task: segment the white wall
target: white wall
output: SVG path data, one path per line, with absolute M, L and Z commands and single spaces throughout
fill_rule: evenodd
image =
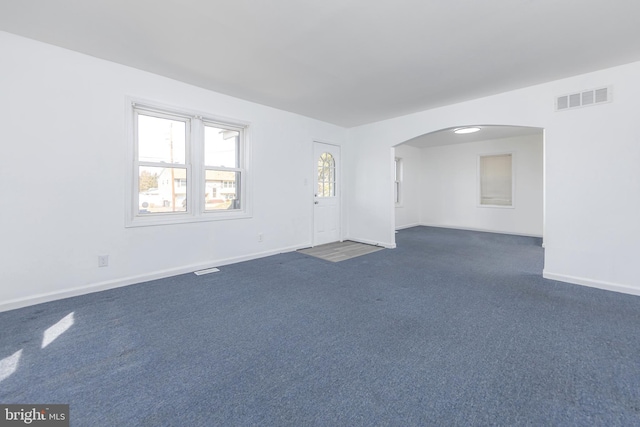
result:
M 395 228 L 398 229 L 420 225 L 420 218 L 421 196 L 420 190 L 421 186 L 421 172 L 422 168 L 421 155 L 421 150 L 415 147 L 406 145 L 402 145 L 395 148 L 395 156 L 402 159 L 401 203 L 395 207 Z
M 545 128 L 545 277 L 618 291 L 640 294 L 640 220 L 640 129 L 637 125 L 640 108 L 640 62 L 573 77 L 519 90 L 422 112 L 350 129 L 346 150 L 351 161 L 348 192 L 358 191 L 358 196 L 347 199 L 349 213 L 348 232 L 351 237 L 395 246 L 392 176 L 389 166 L 389 148 L 420 135 L 446 128 L 465 125 L 511 125 Z M 613 85 L 613 102 L 605 104 L 560 112 L 554 112 L 554 96 L 609 85 Z M 385 190 L 389 197 L 379 197 Z
M 421 202 L 421 224 L 426 225 L 509 233 L 524 235 L 543 236 L 543 142 L 542 137 L 536 135 L 475 142 L 422 148 Z M 478 203 L 478 156 L 498 153 L 513 153 L 513 172 L 515 179 L 513 208 L 480 207 Z
M 162 77 L 1 32 L 2 63 L 0 70 L 0 115 L 3 119 L 2 154 L 0 158 L 1 230 L 0 310 L 172 274 L 302 247 L 311 243 L 313 138 L 343 145 L 343 175 L 346 179 L 345 237 L 395 247 L 392 160 L 395 146 L 414 137 L 445 128 L 474 124 L 518 125 L 545 128 L 546 250 L 545 277 L 640 294 L 640 220 L 640 130 L 636 125 L 640 108 L 640 62 L 346 130 L 335 126 L 198 88 Z M 253 217 L 249 219 L 153 227 L 125 228 L 126 147 L 124 99 L 127 95 L 251 122 L 253 149 Z M 613 103 L 556 113 L 552 104 L 556 95 L 613 84 Z M 97 268 L 97 255 L 110 254 L 110 267 Z M 272 185 L 279 186 L 280 201 L 272 200 Z M 264 233 L 264 243 L 256 241 L 259 232 Z
M 148 73 L 9 34 L 0 31 L 2 62 L 0 69 L 0 116 L 3 120 L 0 192 L 2 196 L 2 250 L 0 276 L 0 310 L 145 280 L 308 246 L 311 242 L 313 162 L 312 141 L 317 139 L 342 145 L 347 134 L 343 128 L 219 94 Z M 253 154 L 249 176 L 252 181 L 253 217 L 249 219 L 135 228 L 125 228 L 126 153 L 125 96 L 133 96 L 183 108 L 250 122 Z M 97 255 L 109 254 L 109 267 L 97 268 Z M 257 233 L 264 233 L 264 242 L 258 242 Z

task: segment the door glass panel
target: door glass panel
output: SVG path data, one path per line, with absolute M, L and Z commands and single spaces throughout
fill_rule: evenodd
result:
M 334 157 L 329 153 L 325 152 L 318 158 L 317 197 L 335 197 L 336 193 L 336 170 Z

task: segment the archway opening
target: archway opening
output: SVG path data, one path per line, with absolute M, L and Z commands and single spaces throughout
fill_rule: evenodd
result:
M 544 132 L 543 128 L 505 125 L 462 125 L 424 134 L 396 145 L 392 151 L 394 172 L 394 226 L 396 230 L 417 226 L 429 226 L 472 230 L 537 237 L 544 239 Z M 456 129 L 467 129 L 475 126 L 479 131 L 469 133 L 454 133 Z

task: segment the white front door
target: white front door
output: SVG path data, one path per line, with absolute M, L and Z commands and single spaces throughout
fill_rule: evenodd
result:
M 313 246 L 334 242 L 340 240 L 340 172 L 340 147 L 333 145 L 316 142 L 314 144 L 314 195 L 314 225 Z

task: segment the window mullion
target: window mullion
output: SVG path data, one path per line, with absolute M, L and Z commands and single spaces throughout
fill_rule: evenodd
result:
M 188 201 L 192 214 L 198 216 L 204 211 L 204 202 L 203 198 L 204 190 L 204 172 L 203 167 L 204 149 L 203 125 L 201 117 L 196 117 L 191 120 L 191 131 L 190 138 L 189 157 L 191 182 L 188 186 L 191 190 L 190 197 Z

